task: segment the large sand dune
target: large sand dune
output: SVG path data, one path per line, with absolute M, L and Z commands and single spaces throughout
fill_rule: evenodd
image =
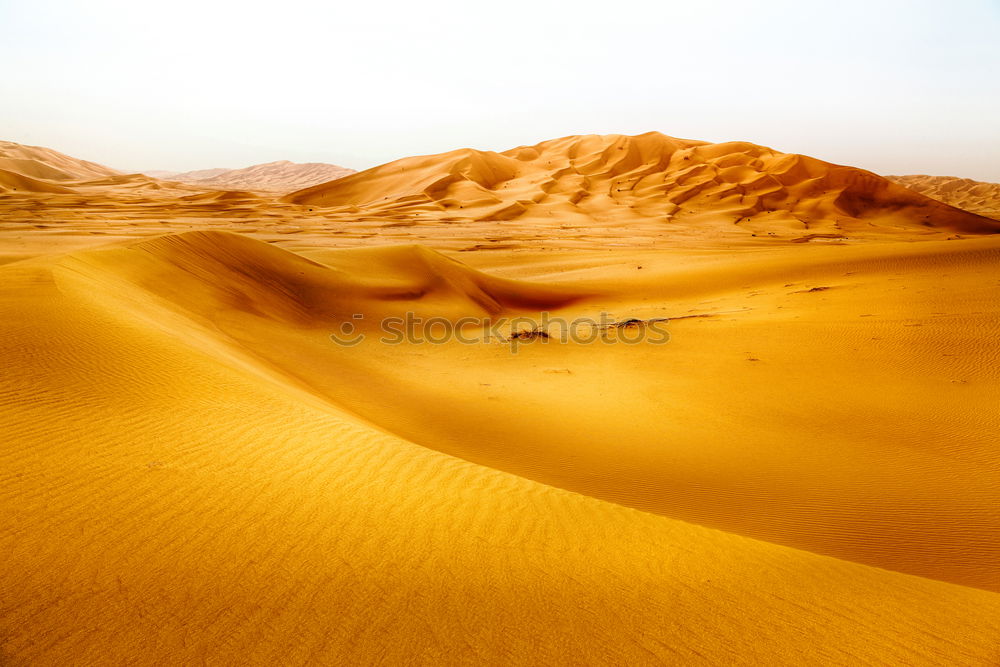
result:
M 0 551 L 0 664 L 830 664 L 995 665 L 1000 663 L 1000 364 L 994 340 L 1000 328 L 1000 239 L 994 222 L 934 201 L 865 172 L 744 144 L 708 144 L 644 136 L 569 138 L 494 155 L 465 151 L 392 163 L 280 199 L 261 191 L 212 190 L 135 175 L 85 173 L 60 181 L 6 171 L 67 190 L 0 191 Z M 545 315 L 571 320 L 609 315 L 608 341 L 574 342 L 515 334 L 542 326 Z M 380 342 L 382 321 L 409 313 L 435 324 L 414 327 L 409 341 Z M 670 342 L 625 344 L 624 335 L 664 330 Z M 460 327 L 465 339 L 428 343 L 447 323 Z
M 801 237 L 867 235 L 920 226 L 964 232 L 981 232 L 1000 229 L 995 223 L 933 201 L 868 171 L 823 162 L 806 156 L 787 154 L 743 141 L 715 144 L 675 139 L 655 132 L 633 137 L 619 135 L 568 137 L 496 153 L 465 149 L 446 154 L 403 159 L 284 197 L 286 202 L 325 207 L 351 207 L 369 215 L 412 216 L 448 214 L 501 223 L 523 219 L 550 219 L 567 225 L 586 224 L 630 225 L 651 220 L 679 230 L 709 228 L 716 236 L 780 234 Z

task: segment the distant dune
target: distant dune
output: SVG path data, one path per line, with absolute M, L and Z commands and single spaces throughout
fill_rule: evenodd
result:
M 635 136 L 573 136 L 497 153 L 464 149 L 443 154 L 402 159 L 286 196 L 282 201 L 316 207 L 348 207 L 360 214 L 465 219 L 502 223 L 530 219 L 561 223 L 622 225 L 654 219 L 665 227 L 697 228 L 731 237 L 734 225 L 745 234 L 809 237 L 891 233 L 900 228 L 925 228 L 973 233 L 999 231 L 997 223 L 924 197 L 868 171 L 824 162 L 807 156 L 788 154 L 741 141 L 716 144 L 671 138 L 656 132 Z
M 886 176 L 887 179 L 927 196 L 955 207 L 1000 221 L 1000 183 L 983 182 L 962 178 L 942 176 L 913 175 Z
M 181 173 L 171 172 L 144 172 L 151 176 L 212 188 L 279 192 L 284 193 L 341 178 L 354 173 L 354 170 L 326 163 L 296 163 L 288 161 L 277 161 L 238 169 L 215 168 Z
M 215 168 L 181 173 L 168 171 L 151 170 L 135 175 L 146 179 L 167 180 L 215 190 L 246 190 L 277 193 L 285 193 L 330 181 L 355 173 L 354 170 L 326 163 L 296 163 L 288 161 L 279 161 L 238 169 Z M 92 162 L 72 157 L 48 148 L 24 145 L 7 141 L 0 141 L 0 170 L 20 176 L 0 175 L 0 188 L 10 191 L 16 190 L 44 193 L 72 193 L 70 182 L 93 182 L 123 175 L 123 172 Z
M 166 179 L 182 172 L 169 171 L 165 170 L 144 170 L 139 172 L 149 177 L 159 179 Z M 224 171 L 223 169 L 218 171 Z
M 99 179 L 119 175 L 123 173 L 106 166 L 72 157 L 48 148 L 23 145 L 7 141 L 0 141 L 0 169 L 17 173 L 30 178 L 52 181 L 70 181 Z

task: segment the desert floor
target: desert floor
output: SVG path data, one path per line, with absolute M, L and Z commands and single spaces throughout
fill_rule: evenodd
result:
M 5 198 L 0 210 L 0 664 L 21 665 L 118 664 L 789 664 L 996 665 L 1000 659 L 1000 237 L 944 233 L 715 241 L 711 232 L 665 243 L 656 227 L 554 228 L 487 220 L 450 224 L 357 221 L 254 193 L 132 194 L 120 183 L 106 185 L 107 197 L 61 193 Z M 443 322 L 524 318 L 501 326 L 503 339 L 482 339 L 489 327 L 465 323 L 467 341 L 383 343 L 380 321 L 409 313 Z M 508 338 L 542 320 L 543 313 L 568 320 L 611 316 L 607 342 Z M 365 339 L 349 347 L 330 340 L 349 323 Z M 668 330 L 665 345 L 620 339 Z

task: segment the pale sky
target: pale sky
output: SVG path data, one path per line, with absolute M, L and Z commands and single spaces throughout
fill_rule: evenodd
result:
M 330 162 L 361 169 L 402 157 L 470 147 L 495 151 L 571 134 L 660 132 L 679 137 L 712 141 L 745 140 L 888 174 L 925 173 L 1000 181 L 1000 0 L 728 1 L 465 1 L 250 2 L 101 0 L 0 0 L 0 139 L 45 146 L 127 171 L 245 166 L 280 159 Z

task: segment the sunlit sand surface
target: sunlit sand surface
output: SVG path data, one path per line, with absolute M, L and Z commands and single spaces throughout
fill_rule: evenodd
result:
M 1000 223 L 922 196 L 868 172 L 746 144 L 703 144 L 654 135 L 570 138 L 500 153 L 465 151 L 408 159 L 283 196 L 261 189 L 215 190 L 110 170 L 45 150 L 4 145 L 0 204 L 0 664 L 790 664 L 996 665 L 1000 660 L 1000 280 Z M 667 344 L 509 339 L 516 326 L 501 325 L 504 339 L 384 344 L 379 322 L 408 313 L 441 321 L 610 317 L 635 328 L 666 322 Z M 365 338 L 348 347 L 330 339 L 346 328 Z

